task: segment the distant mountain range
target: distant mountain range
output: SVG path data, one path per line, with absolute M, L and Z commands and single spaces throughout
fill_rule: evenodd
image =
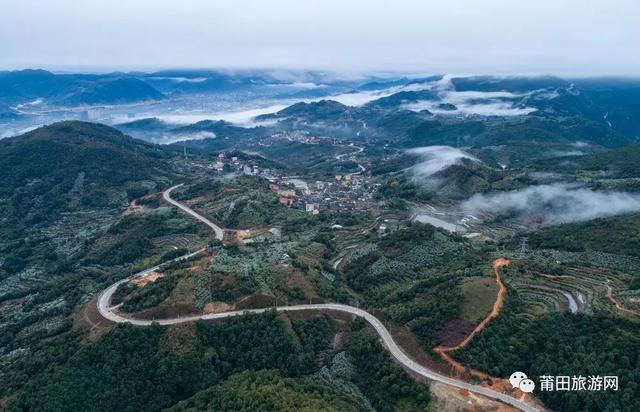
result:
M 35 114 L 15 130 L 71 117 L 106 121 L 135 136 L 157 142 L 169 143 L 184 139 L 208 139 L 195 145 L 217 150 L 234 145 L 236 141 L 258 138 L 275 132 L 299 129 L 315 134 L 356 141 L 373 141 L 401 148 L 440 144 L 460 146 L 520 145 L 530 147 L 532 142 L 553 142 L 558 143 L 585 142 L 605 147 L 616 147 L 640 141 L 640 80 L 616 78 L 586 79 L 566 79 L 554 77 L 501 77 L 483 76 L 459 77 L 442 75 L 416 78 L 383 78 L 369 77 L 347 80 L 321 72 L 280 72 L 265 70 L 228 71 L 222 70 L 168 70 L 149 73 L 57 74 L 42 70 L 0 72 L 0 120 L 4 123 L 21 122 L 24 117 Z M 238 105 L 236 97 L 241 94 L 254 103 L 259 99 L 267 108 L 283 102 L 298 102 L 276 112 L 257 116 L 253 119 L 260 127 L 219 121 L 223 116 L 185 126 L 167 121 L 175 107 L 188 116 L 192 108 L 199 114 L 211 109 L 205 103 L 212 93 Z M 131 110 L 134 118 L 139 112 L 147 118 L 120 124 L 122 113 L 105 113 L 96 118 L 68 111 L 42 117 L 47 108 L 105 105 L 116 107 L 120 104 L 163 101 L 162 107 L 141 104 Z
M 19 116 L 11 107 L 36 103 L 60 106 L 108 105 L 139 102 L 151 100 L 160 100 L 168 96 L 187 94 L 223 93 L 277 85 L 294 87 L 289 93 L 295 95 L 307 90 L 309 95 L 317 94 L 310 91 L 319 87 L 316 83 L 330 78 L 330 76 L 317 72 L 280 72 L 264 71 L 170 70 L 147 73 L 140 72 L 93 74 L 60 74 L 38 69 L 27 69 L 15 71 L 0 71 L 0 115 L 7 117 L 11 114 Z M 340 88 L 356 86 L 356 82 L 336 80 L 331 82 L 332 87 L 324 85 L 322 93 L 332 92 L 336 87 Z
M 446 79 L 442 78 L 425 82 L 406 81 L 400 86 L 396 83 L 377 83 L 380 87 L 390 86 L 378 92 L 379 97 L 358 106 L 348 106 L 328 99 L 310 103 L 298 103 L 272 114 L 259 116 L 257 120 L 277 119 L 281 122 L 301 124 L 326 123 L 338 122 L 346 126 L 365 121 L 369 126 L 377 125 L 394 132 L 405 132 L 425 121 L 452 123 L 492 122 L 491 118 L 522 119 L 515 121 L 539 125 L 555 123 L 568 125 L 573 124 L 573 129 L 562 133 L 565 139 L 591 141 L 606 146 L 617 146 L 640 139 L 640 80 L 628 79 L 586 79 L 570 80 L 551 77 L 527 78 L 466 77 Z M 469 133 L 463 133 L 458 135 L 464 143 Z M 373 84 L 366 84 L 363 89 L 370 90 Z M 542 137 L 540 132 L 526 137 Z M 589 132 L 587 128 L 595 128 Z
M 119 74 L 97 75 L 75 74 L 56 74 L 42 70 L 21 70 L 23 71 L 0 72 L 0 101 L 7 105 L 23 105 L 38 99 L 48 104 L 67 106 L 128 103 L 147 100 L 158 100 L 164 98 L 163 94 L 142 80 L 137 78 Z

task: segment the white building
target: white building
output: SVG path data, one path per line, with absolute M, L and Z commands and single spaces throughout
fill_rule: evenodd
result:
M 318 214 L 319 212 L 319 208 L 317 203 L 306 203 L 305 206 L 305 211 L 313 214 Z

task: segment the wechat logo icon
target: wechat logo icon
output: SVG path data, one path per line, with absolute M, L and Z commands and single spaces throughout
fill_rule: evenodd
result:
M 529 393 L 533 392 L 535 388 L 535 382 L 527 377 L 526 373 L 520 372 L 515 372 L 510 375 L 509 381 L 513 388 L 519 388 L 522 392 Z

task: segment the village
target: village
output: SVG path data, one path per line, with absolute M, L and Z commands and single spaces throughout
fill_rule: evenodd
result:
M 317 214 L 323 211 L 348 212 L 368 212 L 374 205 L 374 195 L 379 185 L 371 183 L 363 173 L 334 175 L 332 179 L 322 180 L 313 180 L 298 176 L 289 176 L 278 170 L 267 168 L 261 168 L 258 161 L 253 159 L 243 159 L 237 156 L 229 156 L 224 153 L 220 153 L 214 162 L 206 166 L 208 170 L 222 174 L 249 175 L 261 177 L 268 180 L 270 189 L 276 193 L 281 204 L 306 210 L 309 214 Z

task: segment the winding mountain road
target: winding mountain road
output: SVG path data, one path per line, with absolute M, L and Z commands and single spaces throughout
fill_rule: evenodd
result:
M 409 357 L 397 344 L 390 333 L 380 320 L 365 310 L 342 304 L 329 303 L 325 304 L 310 304 L 275 307 L 277 312 L 287 312 L 311 310 L 322 311 L 336 311 L 348 313 L 363 318 L 373 327 L 392 356 L 397 361 L 406 369 L 420 376 L 493 399 L 501 401 L 518 409 L 527 412 L 535 412 L 540 410 L 535 407 L 516 398 L 482 386 L 472 384 L 440 374 L 419 364 Z M 161 319 L 154 321 L 131 318 L 116 311 L 120 305 L 112 306 L 111 299 L 118 286 L 137 277 L 141 277 L 170 263 L 176 261 L 186 260 L 206 250 L 202 249 L 188 255 L 182 256 L 164 264 L 159 265 L 119 281 L 104 290 L 99 297 L 97 304 L 99 312 L 104 318 L 117 323 L 128 323 L 139 326 L 149 326 L 155 323 L 161 325 L 172 325 L 200 320 L 220 319 L 247 314 L 257 314 L 266 312 L 275 308 L 253 309 Z M 163 192 L 163 198 L 169 203 L 179 208 L 209 226 L 215 233 L 217 239 L 222 240 L 224 230 L 215 224 L 186 206 L 176 201 L 170 197 L 170 192 L 182 185 L 176 185 Z
M 217 240 L 222 241 L 224 234 L 224 229 L 220 227 L 206 218 L 200 215 L 196 212 L 187 206 L 175 200 L 170 197 L 170 193 L 175 189 L 179 187 L 183 186 L 183 184 L 179 184 L 169 188 L 163 192 L 163 199 L 169 203 L 177 207 L 188 214 L 202 222 L 211 228 L 214 232 Z

